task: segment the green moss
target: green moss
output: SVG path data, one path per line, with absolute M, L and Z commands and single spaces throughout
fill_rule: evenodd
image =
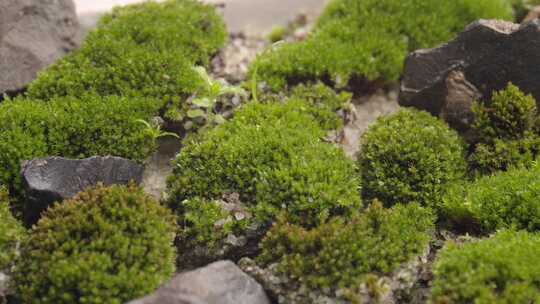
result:
M 248 222 L 248 218 L 244 218 L 240 220 L 236 220 L 231 212 L 224 209 L 220 201 L 216 200 L 210 201 L 205 201 L 198 198 L 193 198 L 182 202 L 182 208 L 184 211 L 181 217 L 182 218 L 179 239 L 183 243 L 182 246 L 188 248 L 197 245 L 207 246 L 212 249 L 220 239 L 222 240 L 231 233 L 239 232 L 242 233 L 246 228 Z
M 475 144 L 474 150 L 469 157 L 470 166 L 472 171 L 483 174 L 487 174 L 517 166 L 529 166 L 540 153 L 540 137 L 536 131 L 536 126 L 538 118 L 535 98 L 530 95 L 526 95 L 512 84 L 508 84 L 507 88 L 493 94 L 491 102 L 487 105 L 476 102 L 473 107 L 473 112 L 475 116 L 475 122 L 472 127 L 478 138 Z
M 440 252 L 434 267 L 434 280 L 432 292 L 432 302 L 437 303 L 487 303 L 540 303 L 540 264 L 538 260 L 538 253 L 540 249 L 540 236 L 524 232 L 502 231 L 491 238 L 464 244 L 448 244 L 445 249 Z
M 350 219 L 338 218 L 311 230 L 282 221 L 275 223 L 262 242 L 263 253 L 258 258 L 261 262 L 268 263 L 278 262 L 280 271 L 295 279 L 299 280 L 312 288 L 323 289 L 354 288 L 370 274 L 388 274 L 395 270 L 402 264 L 421 254 L 428 244 L 433 226 L 433 217 L 430 211 L 421 207 L 417 204 L 397 205 L 390 209 L 384 209 L 379 202 L 375 202 L 365 212 L 357 214 Z
M 225 194 L 238 193 L 241 201 L 251 208 L 256 218 L 265 223 L 269 222 L 282 210 L 286 210 L 295 221 L 307 225 L 314 225 L 323 221 L 330 215 L 347 213 L 350 208 L 356 208 L 360 203 L 358 193 L 359 184 L 355 174 L 355 167 L 339 148 L 319 141 L 326 133 L 315 120 L 308 105 L 298 101 L 289 101 L 285 105 L 252 103 L 243 107 L 232 120 L 205 134 L 201 140 L 195 140 L 187 144 L 180 153 L 174 163 L 174 171 L 168 182 L 170 198 L 169 203 L 179 214 L 183 213 L 181 202 L 189 198 L 219 199 Z
M 150 52 L 166 52 L 177 51 L 185 55 L 192 62 L 199 64 L 208 64 L 209 57 L 217 53 L 226 41 L 227 33 L 224 22 L 216 12 L 214 6 L 204 4 L 194 0 L 169 0 L 161 3 L 151 1 L 138 4 L 115 8 L 112 13 L 105 15 L 99 22 L 97 30 L 90 34 L 94 36 L 105 36 L 109 39 L 118 40 L 128 40 L 135 43 L 139 48 L 143 48 Z
M 286 28 L 283 26 L 274 26 L 271 31 L 268 35 L 268 40 L 272 43 L 274 43 L 280 41 L 284 39 L 287 33 L 287 28 Z
M 134 186 L 125 187 L 115 186 L 109 188 L 99 187 L 79 193 L 74 199 L 57 204 L 46 211 L 43 217 L 33 229 L 21 249 L 21 257 L 15 269 L 14 282 L 16 293 L 24 303 L 67 303 L 103 303 L 120 304 L 151 292 L 173 274 L 175 253 L 173 244 L 175 227 L 174 218 L 170 212 Z
M 444 198 L 445 219 L 453 223 L 456 228 L 478 230 L 485 233 L 490 233 L 500 229 L 508 228 L 525 229 L 531 231 L 540 231 L 540 165 L 536 164 L 530 169 L 514 169 L 491 176 L 483 177 L 471 183 L 452 187 Z
M 176 107 L 184 116 L 189 107 L 185 102 L 188 96 L 196 92 L 202 81 L 192 67 L 198 64 L 206 65 L 211 57 L 223 46 L 226 39 L 226 30 L 223 22 L 216 12 L 213 6 L 203 4 L 193 0 L 169 0 L 162 3 L 149 2 L 118 8 L 101 19 L 97 29 L 88 34 L 80 50 L 60 60 L 40 74 L 36 80 L 30 84 L 27 94 L 30 98 L 47 100 L 59 96 L 77 96 L 89 91 L 103 96 L 110 95 L 118 95 L 132 97 L 152 97 L 162 101 L 170 107 Z
M 370 199 L 377 198 L 387 205 L 398 203 L 418 202 L 425 206 L 437 207 L 441 199 L 443 189 L 447 184 L 463 177 L 465 172 L 464 146 L 459 136 L 444 123 L 426 112 L 405 109 L 392 116 L 379 119 L 370 127 L 361 139 L 361 150 L 358 159 L 363 185 L 363 199 Z
M 8 270 L 11 266 L 16 257 L 16 251 L 18 243 L 22 241 L 25 232 L 22 226 L 12 215 L 10 210 L 7 192 L 4 187 L 0 187 L 0 271 Z
M 6 168 L 0 172 L 0 184 L 9 185 L 12 195 L 19 196 L 22 189 L 20 173 L 20 165 L 21 161 L 47 156 L 60 156 L 72 158 L 82 158 L 98 155 L 110 155 L 123 157 L 141 162 L 155 149 L 155 142 L 145 131 L 144 127 L 137 119 L 147 120 L 157 115 L 160 105 L 154 99 L 140 98 L 106 97 L 102 98 L 94 95 L 85 95 L 76 97 L 55 98 L 46 103 L 39 101 L 23 99 L 9 100 L 0 103 L 0 167 Z
M 307 103 L 312 115 L 319 121 L 323 129 L 328 130 L 337 130 L 342 127 L 343 121 L 336 113 L 340 111 L 348 111 L 350 107 L 350 101 L 352 97 L 352 94 L 345 92 L 338 93 L 329 87 L 319 82 L 314 84 L 301 84 L 293 88 L 289 94 L 288 101 L 302 101 Z
M 512 10 L 508 0 L 460 0 L 456 1 L 418 0 L 395 1 L 391 0 L 334 0 L 329 3 L 311 34 L 305 41 L 298 43 L 286 43 L 271 51 L 263 53 L 252 65 L 250 75 L 257 69 L 260 80 L 266 82 L 273 90 L 278 90 L 289 84 L 316 79 L 329 80 L 339 85 L 345 85 L 351 78 L 389 82 L 397 81 L 401 72 L 404 60 L 410 51 L 420 48 L 433 47 L 450 39 L 463 29 L 467 24 L 480 18 L 512 19 Z

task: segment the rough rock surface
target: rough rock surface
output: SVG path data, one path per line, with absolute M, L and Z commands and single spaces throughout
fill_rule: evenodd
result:
M 71 50 L 77 47 L 80 41 L 80 30 L 73 0 L 1 0 L 0 5 L 0 72 L 0 94 L 7 92 L 14 92 L 22 89 L 36 77 L 36 73 Z
M 492 20 L 481 20 L 471 24 L 454 40 L 437 48 L 418 50 L 408 56 L 401 84 L 399 100 L 401 106 L 411 106 L 428 111 L 437 116 L 442 116 L 453 127 L 462 132 L 466 132 L 470 124 L 471 105 L 474 100 L 489 102 L 494 90 L 502 90 L 510 81 L 526 93 L 531 94 L 540 102 L 540 20 L 537 19 L 521 25 L 508 22 Z
M 268 43 L 263 39 L 253 37 L 249 37 L 242 33 L 231 34 L 227 44 L 212 61 L 212 76 L 216 78 L 224 78 L 228 83 L 237 84 L 246 78 L 249 64 L 254 60 L 257 55 L 264 50 Z
M 101 157 L 96 157 L 98 156 L 80 160 L 68 159 L 60 157 L 51 157 L 43 159 L 35 159 L 24 163 L 21 171 L 25 188 L 29 208 L 25 210 L 27 223 L 33 223 L 38 219 L 41 212 L 54 202 L 73 197 L 77 193 L 89 187 L 102 183 L 105 185 L 120 184 L 126 184 L 133 180 L 138 184 L 142 181 L 143 167 L 131 161 L 122 158 L 109 156 Z
M 173 278 L 171 281 L 160 288 L 153 294 L 141 299 L 130 302 L 129 304 L 241 304 L 269 304 L 269 301 L 261 286 L 253 279 L 243 272 L 232 261 L 219 261 L 193 271 L 182 273 Z

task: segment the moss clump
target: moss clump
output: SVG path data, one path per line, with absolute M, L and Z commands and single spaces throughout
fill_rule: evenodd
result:
M 421 254 L 428 244 L 433 226 L 433 217 L 430 211 L 421 207 L 417 204 L 397 205 L 390 209 L 385 209 L 379 202 L 375 202 L 362 213 L 356 214 L 349 220 L 338 218 L 311 230 L 282 221 L 275 223 L 262 242 L 263 251 L 258 259 L 264 263 L 279 262 L 279 270 L 291 277 L 299 280 L 311 288 L 324 289 L 354 288 L 370 274 L 390 274 L 402 264 Z
M 162 3 L 150 2 L 118 8 L 101 19 L 96 30 L 90 33 L 79 50 L 61 60 L 40 74 L 37 79 L 29 86 L 27 95 L 31 98 L 47 100 L 59 96 L 78 96 L 85 92 L 89 91 L 102 95 L 117 95 L 135 97 L 152 97 L 165 102 L 171 107 L 175 107 L 185 114 L 189 107 L 184 100 L 199 88 L 201 80 L 192 67 L 197 64 L 206 65 L 210 57 L 222 47 L 226 39 L 226 31 L 223 21 L 216 13 L 214 7 L 191 0 L 169 0 Z
M 16 249 L 19 242 L 21 242 L 25 232 L 22 226 L 11 214 L 9 204 L 7 192 L 4 187 L 0 187 L 0 271 L 4 271 L 10 268 L 16 256 Z
M 530 95 L 526 95 L 512 84 L 508 84 L 507 88 L 493 94 L 491 102 L 487 105 L 476 102 L 473 107 L 475 118 L 473 128 L 478 138 L 473 151 L 469 158 L 471 170 L 483 174 L 487 174 L 517 166 L 529 166 L 540 153 L 540 137 L 535 129 L 538 117 L 535 99 Z
M 360 203 L 358 192 L 359 184 L 356 176 L 354 163 L 347 159 L 340 149 L 320 141 L 325 132 L 311 114 L 312 110 L 307 103 L 296 101 L 290 101 L 285 104 L 266 104 L 252 103 L 243 107 L 232 120 L 205 134 L 202 139 L 193 141 L 187 144 L 175 160 L 173 175 L 168 179 L 169 195 L 169 204 L 181 215 L 183 214 L 182 201 L 196 197 L 209 200 L 220 199 L 224 194 L 238 193 L 241 201 L 249 207 L 257 219 L 264 223 L 268 223 L 282 210 L 286 210 L 295 222 L 310 226 L 322 222 L 331 215 L 347 213 L 350 209 L 358 207 Z
M 434 267 L 434 273 L 435 277 L 432 292 L 432 299 L 434 303 L 538 303 L 540 299 L 540 263 L 538 263 L 538 253 L 540 249 L 540 236 L 524 232 L 502 231 L 491 238 L 464 244 L 449 244 L 440 253 Z
M 404 1 L 386 0 L 333 0 L 326 8 L 311 34 L 305 41 L 298 43 L 286 43 L 272 51 L 266 52 L 257 58 L 251 69 L 251 75 L 258 71 L 259 78 L 267 83 L 273 90 L 278 90 L 289 84 L 293 84 L 307 80 L 320 79 L 331 81 L 338 85 L 344 85 L 353 78 L 375 81 L 381 80 L 385 82 L 398 80 L 405 58 L 409 52 L 419 48 L 432 47 L 450 39 L 469 23 L 481 18 L 490 19 L 512 19 L 512 9 L 508 0 L 461 0 L 453 1 L 425 0 L 408 0 Z
M 302 101 L 307 103 L 312 114 L 325 130 L 337 130 L 342 127 L 343 121 L 336 113 L 340 112 L 345 112 L 349 110 L 352 94 L 348 92 L 342 92 L 338 93 L 322 83 L 319 82 L 314 84 L 300 84 L 292 89 L 287 100 L 290 101 Z
M 109 188 L 99 187 L 79 193 L 74 199 L 57 204 L 46 211 L 43 217 L 33 229 L 21 249 L 21 257 L 15 268 L 14 279 L 16 293 L 24 303 L 34 303 L 38 298 L 40 303 L 105 303 L 120 304 L 151 292 L 173 274 L 175 250 L 173 244 L 175 228 L 174 218 L 170 212 L 134 186 L 125 187 L 115 186 Z
M 92 95 L 85 95 L 76 97 L 55 98 L 46 103 L 40 101 L 21 99 L 4 101 L 0 106 L 0 167 L 4 168 L 0 173 L 0 183 L 10 186 L 10 193 L 16 196 L 20 195 L 22 189 L 20 173 L 20 165 L 21 161 L 47 156 L 60 156 L 72 158 L 82 158 L 98 155 L 110 155 L 123 157 L 141 162 L 155 149 L 155 142 L 148 134 L 141 123 L 137 119 L 147 120 L 157 115 L 160 107 L 159 103 L 152 99 L 143 98 L 103 97 Z
M 386 205 L 398 203 L 418 202 L 425 206 L 437 207 L 441 199 L 443 189 L 447 183 L 460 179 L 465 172 L 464 146 L 457 133 L 449 129 L 445 123 L 425 112 L 405 109 L 394 115 L 376 121 L 361 138 L 361 150 L 358 161 L 362 178 L 364 199 L 379 199 Z
M 530 169 L 514 169 L 491 176 L 483 177 L 471 183 L 463 185 L 457 185 L 449 190 L 444 199 L 445 218 L 459 228 L 467 228 L 487 233 L 506 228 L 525 229 L 531 231 L 540 231 L 540 165 L 536 164 Z

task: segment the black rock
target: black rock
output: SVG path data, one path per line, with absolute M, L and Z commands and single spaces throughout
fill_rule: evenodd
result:
M 536 20 L 520 25 L 508 22 L 492 20 L 482 20 L 472 23 L 452 41 L 437 48 L 420 50 L 414 52 L 408 56 L 402 80 L 399 101 L 400 105 L 415 107 L 444 118 L 451 126 L 462 132 L 468 131 L 471 121 L 471 105 L 475 99 L 488 104 L 494 90 L 502 90 L 510 81 L 527 94 L 532 94 L 540 104 L 540 20 Z
M 99 183 L 106 185 L 121 184 L 127 184 L 132 181 L 138 184 L 142 181 L 143 167 L 132 161 L 123 158 L 106 156 L 108 157 L 94 157 L 78 160 L 62 158 L 63 157 L 51 157 L 43 159 L 35 159 L 24 163 L 22 167 L 21 173 L 23 180 L 27 202 L 25 210 L 25 219 L 28 224 L 33 224 L 38 220 L 41 212 L 55 202 L 70 198 L 89 187 L 93 187 Z
M 161 287 L 153 294 L 138 300 L 129 302 L 129 304 L 239 304 L 269 304 L 269 301 L 262 287 L 252 278 L 246 274 L 231 261 L 218 261 L 207 266 L 196 270 L 183 273 L 177 275 L 168 283 Z
M 69 51 L 77 47 L 80 41 L 80 30 L 73 0 L 1 0 L 0 5 L 0 72 L 0 97 L 3 93 L 19 91 L 35 78 L 38 71 L 49 65 Z

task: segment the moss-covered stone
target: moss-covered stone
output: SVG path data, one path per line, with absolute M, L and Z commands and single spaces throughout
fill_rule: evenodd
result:
M 318 79 L 330 81 L 339 86 L 347 84 L 351 79 L 373 81 L 391 82 L 399 79 L 405 57 L 411 51 L 421 48 L 432 47 L 450 39 L 469 23 L 478 19 L 501 19 L 512 20 L 512 9 L 508 0 L 459 0 L 455 1 L 423 0 L 408 0 L 404 1 L 384 0 L 335 0 L 330 2 L 319 19 L 313 31 L 305 41 L 298 43 L 286 43 L 259 56 L 251 68 L 250 75 L 258 74 L 258 79 L 266 82 L 273 90 L 278 90 L 289 84 Z
M 236 193 L 240 194 L 240 200 L 252 208 L 256 217 L 263 222 L 271 221 L 280 210 L 286 210 L 295 221 L 307 225 L 314 225 L 323 221 L 331 215 L 347 213 L 350 208 L 358 207 L 360 201 L 358 195 L 359 184 L 355 174 L 355 166 L 338 148 L 320 141 L 325 132 L 311 114 L 312 110 L 308 104 L 298 101 L 289 101 L 285 105 L 251 103 L 236 114 L 234 119 L 205 134 L 201 140 L 195 140 L 187 144 L 175 160 L 174 172 L 169 181 L 169 204 L 182 215 L 181 201 L 192 198 L 219 199 L 225 194 Z
M 456 181 L 464 176 L 466 168 L 464 146 L 457 133 L 449 128 L 445 123 L 432 116 L 428 113 L 410 109 L 404 109 L 398 113 L 388 117 L 378 119 L 375 123 L 371 125 L 361 140 L 361 150 L 358 159 L 362 180 L 363 198 L 367 200 L 377 198 L 387 205 L 399 203 L 417 202 L 425 206 L 437 207 L 441 199 L 444 187 L 449 183 Z
M 439 254 L 434 266 L 434 279 L 432 293 L 432 303 L 438 303 L 525 303 L 538 303 L 540 299 L 540 264 L 538 254 L 540 250 L 540 235 L 524 232 L 502 231 L 491 238 L 463 244 L 448 244 Z
M 179 248 L 201 247 L 206 251 L 193 259 L 198 261 L 200 256 L 238 258 L 243 255 L 242 249 L 235 253 L 219 252 L 227 243 L 240 248 L 247 242 L 260 239 L 266 230 L 279 213 L 285 212 L 293 222 L 305 226 L 316 226 L 334 215 L 345 215 L 360 207 L 359 184 L 354 163 L 346 157 L 339 148 L 320 141 L 326 133 L 318 119 L 322 110 L 316 110 L 307 103 L 297 100 L 290 100 L 285 103 L 252 103 L 244 106 L 232 120 L 188 142 L 174 162 L 174 171 L 168 182 L 169 204 L 178 214 L 181 227 Z M 236 196 L 233 203 L 224 198 Z M 332 112 L 328 111 L 323 117 L 331 117 Z
M 397 205 L 390 209 L 383 208 L 381 202 L 375 202 L 363 212 L 355 215 L 350 219 L 336 218 L 325 224 L 310 230 L 287 222 L 286 217 L 279 222 L 275 223 L 262 242 L 262 254 L 257 258 L 264 263 L 278 263 L 279 271 L 286 274 L 291 278 L 299 281 L 314 289 L 332 291 L 343 288 L 355 288 L 372 274 L 376 276 L 389 274 L 414 257 L 422 254 L 429 242 L 433 225 L 433 216 L 430 210 L 421 207 L 417 204 Z
M 22 245 L 20 258 L 14 272 L 14 286 L 17 295 L 23 303 L 102 303 L 121 304 L 151 292 L 166 280 L 173 274 L 175 252 L 173 244 L 175 233 L 175 225 L 174 218 L 168 210 L 134 186 L 125 187 L 115 186 L 109 188 L 99 187 L 79 193 L 74 199 L 59 203 L 48 209 Z

